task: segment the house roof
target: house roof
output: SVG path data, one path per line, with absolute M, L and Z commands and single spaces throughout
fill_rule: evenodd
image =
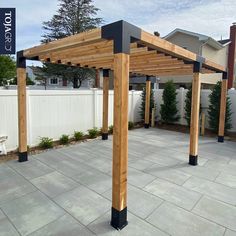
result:
M 185 30 L 178 28 L 175 29 L 175 30 L 171 32 L 163 38 L 167 40 L 169 39 L 174 35 L 177 33 L 181 33 L 185 34 L 198 38 L 198 40 L 204 43 L 206 43 L 210 45 L 212 47 L 218 50 L 222 49 L 225 46 L 229 43 L 231 42 L 229 41 L 225 42 L 221 43 L 221 42 L 216 40 L 211 37 L 206 35 L 193 32 Z M 221 40 L 224 41 L 226 40 Z
M 29 68 L 34 72 L 32 73 L 37 73 L 42 72 L 42 68 L 37 66 L 26 66 Z
M 222 44 L 224 46 L 228 45 L 231 41 L 230 39 L 226 39 L 222 40 L 217 41 Z

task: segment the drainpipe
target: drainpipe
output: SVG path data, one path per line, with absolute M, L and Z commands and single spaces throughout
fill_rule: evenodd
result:
M 199 55 L 202 56 L 204 56 L 202 54 L 202 50 L 203 46 L 207 44 L 209 40 L 208 38 L 204 43 L 200 45 L 199 50 Z
M 228 61 L 228 89 L 231 89 L 233 87 L 234 83 L 234 79 L 235 71 L 234 73 L 235 68 L 233 67 L 235 67 L 236 47 L 236 21 L 235 24 L 234 22 L 230 28 L 230 39 L 231 43 L 229 44 Z

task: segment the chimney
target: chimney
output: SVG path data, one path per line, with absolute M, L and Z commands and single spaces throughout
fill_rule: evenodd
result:
M 236 54 L 236 22 L 234 22 L 230 28 L 230 39 L 231 43 L 229 45 L 228 62 L 228 89 L 231 89 L 233 87 L 234 83 L 234 79 L 236 72 L 235 70 L 234 72 L 235 67 L 234 69 Z

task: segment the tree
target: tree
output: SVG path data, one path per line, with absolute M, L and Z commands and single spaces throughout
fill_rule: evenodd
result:
M 184 117 L 187 122 L 187 123 L 190 128 L 191 116 L 191 110 L 192 94 L 192 85 L 187 92 L 186 94 L 185 105 L 185 115 Z
M 0 55 L 0 86 L 3 86 L 7 84 L 7 80 L 13 79 L 16 75 L 16 64 L 14 60 L 11 56 L 7 55 Z
M 218 133 L 219 123 L 220 109 L 221 91 L 221 82 L 219 81 L 213 88 L 211 93 L 209 96 L 209 100 L 210 104 L 208 108 L 209 121 L 209 125 L 212 130 L 217 133 Z M 225 126 L 225 131 L 230 130 L 228 129 L 232 128 L 231 117 L 232 113 L 231 108 L 231 102 L 229 97 L 227 97 L 226 106 Z
M 173 82 L 174 81 L 168 81 L 165 85 L 162 97 L 163 101 L 163 104 L 161 104 L 161 108 L 160 112 L 161 116 L 161 119 L 163 122 L 168 124 L 171 123 L 178 121 L 180 117 L 178 115 L 177 105 L 176 96 L 177 95 L 175 86 Z
M 140 110 L 139 112 L 142 120 L 143 119 L 144 121 L 145 117 L 145 112 L 146 96 L 146 89 L 144 86 L 141 96 L 141 101 Z M 154 108 L 155 104 L 154 99 L 154 94 L 152 89 L 151 88 L 150 97 L 150 118 L 151 120 L 152 108 Z
M 35 85 L 35 82 L 30 79 L 29 77 L 26 77 L 26 85 Z M 13 85 L 17 85 L 17 78 L 15 77 L 11 82 L 10 80 L 10 84 Z
M 98 27 L 102 23 L 102 19 L 97 17 L 96 16 L 99 9 L 92 5 L 92 0 L 59 0 L 59 8 L 57 12 L 50 21 L 43 22 L 43 28 L 45 32 L 42 36 L 42 42 L 47 42 L 55 40 L 79 33 L 88 30 Z M 71 67 L 65 65 L 61 65 L 46 63 L 44 63 L 44 72 L 49 75 L 56 75 L 61 76 L 66 79 L 72 82 L 74 88 L 80 88 L 82 81 L 91 78 L 95 79 L 95 70 L 87 68 Z
M 191 120 L 191 113 L 192 97 L 192 85 L 187 92 L 186 94 L 185 105 L 185 115 L 184 117 L 187 122 L 187 123 L 190 128 Z M 202 111 L 202 107 L 200 103 L 199 114 L 200 115 Z

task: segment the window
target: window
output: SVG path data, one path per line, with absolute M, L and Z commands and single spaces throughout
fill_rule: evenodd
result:
M 53 85 L 57 85 L 58 83 L 58 79 L 56 78 L 50 78 L 50 84 Z

